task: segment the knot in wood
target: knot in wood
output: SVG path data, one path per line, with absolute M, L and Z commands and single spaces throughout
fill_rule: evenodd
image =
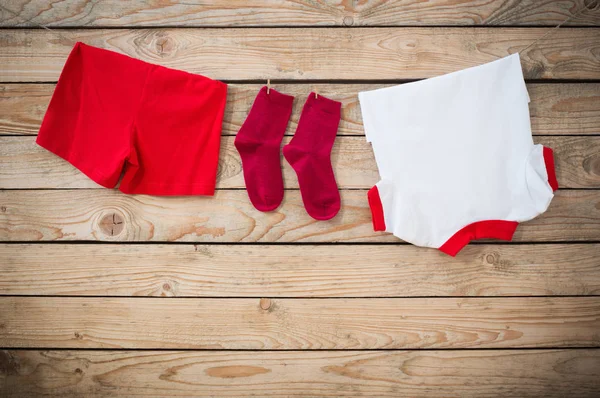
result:
M 0 368 L 5 376 L 18 375 L 20 371 L 21 366 L 18 360 L 14 355 L 10 353 L 10 351 L 5 350 L 0 352 Z
M 354 24 L 354 20 L 353 17 L 349 16 L 345 16 L 343 19 L 343 25 L 346 26 L 352 26 Z
M 271 300 L 267 298 L 261 298 L 260 301 L 260 308 L 263 310 L 268 310 L 271 306 Z
M 589 11 L 596 11 L 594 10 L 600 9 L 600 0 L 584 0 L 584 7 Z
M 173 39 L 167 36 L 162 36 L 157 38 L 155 42 L 155 46 L 156 52 L 159 56 L 164 57 L 168 56 L 173 53 L 174 48 L 174 44 Z
M 498 263 L 499 258 L 499 254 L 494 252 L 485 255 L 484 257 L 486 265 L 494 265 Z
M 584 159 L 582 165 L 584 170 L 589 174 L 596 176 L 600 176 L 600 155 L 594 155 Z
M 99 225 L 101 230 L 105 235 L 112 236 L 116 236 L 120 234 L 123 230 L 125 224 L 123 215 L 117 212 L 113 212 L 103 216 L 100 221 Z
M 545 68 L 543 64 L 537 62 L 531 66 L 527 74 L 527 78 L 531 79 L 542 78 L 545 72 Z

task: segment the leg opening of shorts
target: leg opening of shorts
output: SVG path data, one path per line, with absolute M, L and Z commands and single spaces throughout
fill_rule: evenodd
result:
M 44 139 L 45 135 L 37 135 L 36 144 L 54 154 L 65 160 L 80 171 L 94 182 L 103 187 L 111 189 L 115 187 L 118 181 L 114 181 L 114 179 L 108 177 L 90 167 L 80 160 L 75 158 L 65 151 L 52 145 Z
M 559 188 L 555 170 L 555 165 L 553 151 L 551 148 L 543 146 L 543 154 L 545 165 L 547 171 L 548 177 L 548 182 L 554 192 Z
M 383 208 L 377 186 L 375 186 L 368 191 L 368 200 L 372 216 L 373 227 L 375 231 L 385 231 L 386 227 L 384 217 Z
M 466 226 L 457 232 L 440 247 L 439 250 L 453 257 L 471 241 L 481 239 L 497 239 L 511 241 L 518 224 L 516 221 L 494 220 L 486 220 L 473 223 Z

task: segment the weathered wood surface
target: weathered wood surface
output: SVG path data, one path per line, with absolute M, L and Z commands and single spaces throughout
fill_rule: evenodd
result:
M 189 297 L 351 297 L 478 296 L 600 295 L 600 244 L 501 245 L 485 244 L 468 246 L 456 259 L 433 250 L 407 245 L 290 246 L 286 245 L 134 245 L 0 244 L 0 293 L 8 295 L 148 296 Z
M 430 77 L 486 63 L 522 50 L 547 32 L 548 28 L 356 28 L 350 29 L 304 28 L 261 28 L 221 29 L 209 28 L 205 29 L 89 29 L 61 31 L 70 38 L 92 45 L 120 52 L 146 61 L 219 79 L 241 80 L 252 79 L 334 80 L 339 79 L 413 79 Z M 520 55 L 525 77 L 532 79 L 600 79 L 600 28 L 564 28 L 556 31 L 551 39 L 543 39 Z M 17 82 L 56 81 L 74 42 L 42 29 L 0 29 L 0 44 L 3 48 L 0 58 L 0 82 Z
M 600 83 L 544 84 L 531 83 L 527 85 L 531 101 L 529 105 L 533 135 L 581 135 L 600 134 Z M 54 89 L 54 84 L 0 84 L 0 135 L 36 135 Z M 285 135 L 294 135 L 304 102 L 310 91 L 316 88 L 319 92 L 343 103 L 341 120 L 338 135 L 364 135 L 362 120 L 358 99 L 358 92 L 389 86 L 381 84 L 273 84 L 274 88 L 282 92 L 295 96 L 294 107 Z M 223 135 L 235 135 L 241 127 L 260 88 L 261 84 L 229 84 L 228 97 L 223 126 Z
M 138 348 L 238 349 L 422 349 L 467 348 L 596 347 L 600 345 L 600 301 L 597 297 L 520 298 L 428 298 L 310 299 L 228 298 L 224 299 L 156 298 L 21 297 L 0 297 L 0 311 L 3 315 L 0 331 L 0 346 L 7 348 Z
M 554 147 L 561 188 L 546 214 L 519 227 L 513 244 L 480 243 L 467 246 L 457 258 L 405 244 L 346 245 L 342 242 L 401 242 L 389 234 L 373 233 L 365 190 L 379 179 L 370 147 L 364 140 L 357 92 L 409 80 L 425 78 L 481 64 L 521 50 L 590 1 L 481 0 L 381 1 L 294 0 L 218 1 L 14 0 L 5 4 L 30 22 L 0 11 L 0 27 L 0 42 L 0 104 L 0 160 L 0 241 L 13 242 L 0 245 L 0 346 L 11 349 L 0 351 L 0 396 L 262 396 L 266 397 L 413 396 L 600 396 L 600 98 L 600 70 L 600 12 L 587 12 L 522 54 L 526 79 L 574 79 L 582 82 L 528 83 L 534 141 Z M 59 30 L 60 34 L 148 61 L 224 80 L 256 83 L 271 78 L 276 89 L 297 96 L 286 135 L 293 136 L 305 97 L 313 89 L 345 104 L 333 161 L 342 193 L 341 215 L 328 222 L 316 222 L 305 213 L 291 168 L 283 161 L 287 191 L 283 207 L 272 213 L 257 212 L 244 192 L 239 157 L 232 144 L 261 84 L 230 84 L 224 131 L 217 198 L 128 196 L 97 187 L 68 164 L 32 144 L 72 42 L 33 26 L 31 21 L 57 27 L 91 27 Z M 334 245 L 240 245 L 236 242 L 338 242 Z M 196 244 L 116 244 L 126 242 L 205 242 Z M 495 28 L 455 28 L 451 25 L 487 25 Z M 301 28 L 315 26 L 346 26 L 339 29 Z M 164 349 L 208 349 L 212 351 L 168 351 Z M 378 84 L 338 84 L 353 80 Z M 113 242 L 72 244 L 84 240 Z M 513 28 L 521 24 L 541 28 Z M 25 243 L 38 240 L 63 242 Z M 276 84 L 286 79 L 296 84 Z
M 38 146 L 35 142 L 35 137 L 0 137 L 0 188 L 20 189 L 25 188 L 102 188 L 65 160 Z M 557 177 L 561 188 L 600 188 L 600 137 L 543 137 L 534 137 L 535 142 L 553 148 L 556 165 Z M 339 189 L 356 188 L 372 188 L 380 179 L 371 144 L 362 137 L 338 137 L 332 151 L 332 162 Z M 234 145 L 234 137 L 222 137 L 217 182 L 217 189 L 245 188 L 241 159 Z M 298 188 L 298 182 L 295 172 L 282 157 L 284 184 L 286 188 Z M 281 144 L 286 145 L 291 139 L 286 137 Z
M 559 350 L 517 350 L 419 351 L 313 352 L 234 352 L 146 351 L 142 352 L 120 351 L 69 351 L 5 350 L 0 352 L 0 380 L 6 397 L 52 396 L 61 397 L 106 396 L 182 396 L 239 397 L 346 397 L 369 396 L 396 398 L 401 396 L 422 397 L 438 396 L 451 397 L 563 397 L 568 390 L 568 397 L 591 397 L 600 394 L 600 349 Z
M 465 1 L 431 0 L 426 3 L 405 1 L 355 1 L 261 0 L 257 1 L 233 0 L 216 0 L 197 2 L 174 0 L 167 2 L 149 2 L 142 0 L 124 1 L 114 0 L 104 1 L 80 0 L 76 1 L 56 0 L 50 1 L 12 0 L 5 5 L 19 16 L 0 10 L 0 26 L 10 27 L 21 26 L 32 26 L 32 22 L 53 27 L 66 26 L 70 27 L 171 26 L 225 27 L 244 26 L 365 26 L 485 25 L 495 26 L 504 25 L 555 25 L 570 17 L 575 17 L 566 24 L 571 25 L 600 25 L 600 17 L 597 12 L 584 11 L 578 15 L 574 15 L 585 6 L 591 7 L 592 1 L 576 0 L 567 1 L 503 0 L 485 0 Z
M 0 191 L 0 241 L 62 240 L 143 241 L 218 242 L 400 242 L 389 233 L 374 232 L 365 190 L 341 191 L 342 208 L 336 217 L 326 222 L 314 220 L 305 211 L 299 191 L 295 190 L 287 191 L 282 206 L 273 212 L 263 213 L 253 208 L 244 190 L 221 190 L 213 197 L 163 197 L 140 195 L 124 195 L 117 191 L 107 189 L 79 190 L 14 190 Z M 600 190 L 559 190 L 546 213 L 532 220 L 521 224 L 514 235 L 514 242 L 600 241 Z

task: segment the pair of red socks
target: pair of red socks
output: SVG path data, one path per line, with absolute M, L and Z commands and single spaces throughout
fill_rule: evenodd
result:
M 305 104 L 293 140 L 283 148 L 284 157 L 296 172 L 303 201 L 306 210 L 310 216 L 318 220 L 326 220 L 335 216 L 340 208 L 340 197 L 330 159 L 331 150 L 336 136 L 341 114 L 341 103 L 311 92 Z M 276 209 L 283 199 L 284 191 L 280 157 L 280 146 L 291 114 L 294 97 L 263 87 L 257 96 L 250 112 L 235 139 L 235 145 L 241 157 L 247 192 L 254 207 L 261 211 L 270 211 Z

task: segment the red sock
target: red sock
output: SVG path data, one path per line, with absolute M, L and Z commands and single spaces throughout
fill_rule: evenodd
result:
M 331 150 L 335 140 L 340 119 L 341 103 L 321 96 L 317 97 L 311 92 L 304 106 L 296 132 L 290 143 L 283 148 L 283 155 L 296 172 L 303 201 L 306 210 L 310 216 L 318 220 L 326 220 L 335 216 L 340 208 L 340 197 L 330 159 Z
M 279 206 L 283 198 L 284 190 L 281 168 L 280 153 L 281 142 L 283 137 L 291 114 L 294 97 L 277 92 L 271 88 L 268 95 L 266 85 L 259 92 L 248 115 L 236 137 L 234 144 L 241 156 L 244 176 L 247 191 L 250 199 L 255 208 L 263 212 L 273 210 Z

